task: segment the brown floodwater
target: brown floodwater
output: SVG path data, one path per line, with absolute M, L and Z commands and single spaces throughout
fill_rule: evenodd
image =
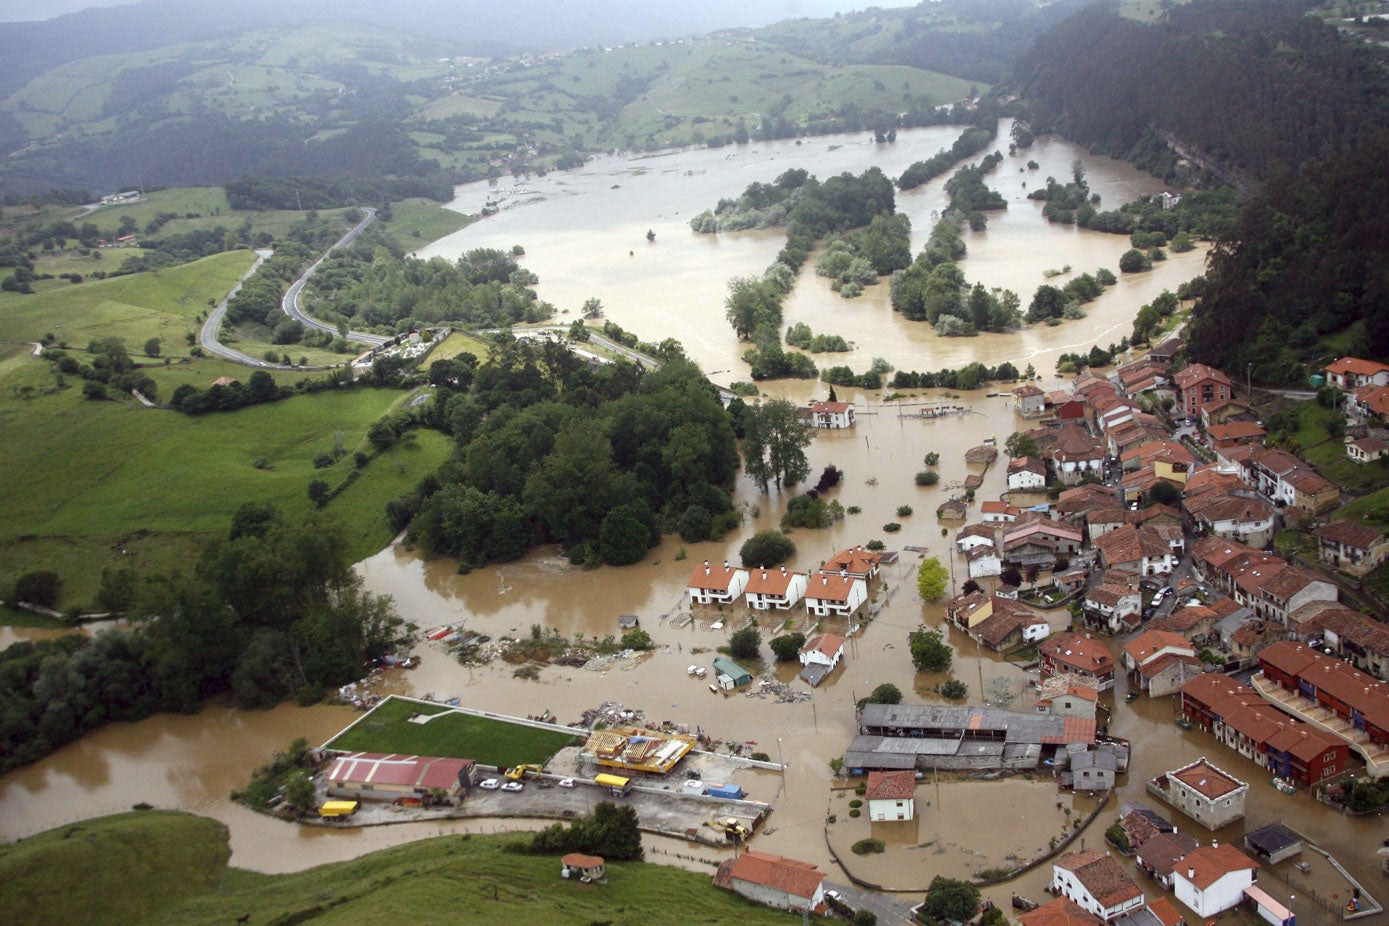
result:
M 565 723 L 604 701 L 619 701 L 653 720 L 679 721 L 786 761 L 786 773 L 741 773 L 737 780 L 756 798 L 777 804 L 758 846 L 834 868 L 826 842 L 826 816 L 836 814 L 829 838 L 838 849 L 869 833 L 888 842 L 888 852 L 866 859 L 842 853 L 857 874 L 888 886 L 925 886 L 935 874 L 969 874 L 1032 857 L 1091 804 L 1039 781 L 921 783 L 922 816 L 910 826 L 849 820 L 830 767 L 854 734 L 854 702 L 885 681 L 926 702 L 949 675 L 914 672 L 905 639 L 919 624 L 941 625 L 941 606 L 921 603 L 913 583 L 919 552 L 888 568 L 880 611 L 849 644 L 845 664 L 803 702 L 713 694 L 684 670 L 707 660 L 729 631 L 707 629 L 717 612 L 687 624 L 684 588 L 697 563 L 734 559 L 744 538 L 777 524 L 789 492 L 764 493 L 740 478 L 735 497 L 745 516 L 741 527 L 721 541 L 689 544 L 669 536 L 637 566 L 584 571 L 570 567 L 555 548 L 539 549 L 521 561 L 459 575 L 452 561 L 428 561 L 394 545 L 358 565 L 370 590 L 393 595 L 403 615 L 425 629 L 447 622 L 492 635 L 527 634 L 535 624 L 572 638 L 616 635 L 619 614 L 637 614 L 659 651 L 598 669 L 547 667 L 535 682 L 515 678 L 507 664 L 461 667 L 437 644 L 421 643 L 422 666 L 382 676 L 380 691 L 457 698 L 471 706 L 517 715 L 551 710 Z M 874 146 L 857 136 L 597 161 L 580 171 L 534 179 L 496 215 L 425 249 L 448 257 L 473 247 L 524 245 L 543 297 L 571 311 L 590 295 L 602 298 L 608 317 L 647 340 L 675 337 L 721 383 L 745 377 L 739 345 L 721 316 L 727 278 L 763 271 L 783 242 L 780 231 L 698 237 L 685 224 L 691 215 L 795 165 L 822 176 L 877 164 L 889 175 L 953 142 L 957 129 L 903 132 L 895 146 Z M 322 743 L 355 715 L 348 708 L 283 706 L 267 712 L 238 712 L 214 705 L 193 717 L 167 716 L 104 729 L 0 781 L 0 840 L 11 840 L 77 819 L 124 810 L 140 801 L 211 815 L 230 825 L 234 865 L 270 873 L 297 870 L 427 836 L 514 827 L 511 821 L 467 821 L 341 830 L 291 826 L 233 805 L 228 798 L 269 755 L 300 735 Z M 993 436 L 1001 443 L 1017 425 L 1008 399 L 980 391 L 953 396 L 968 413 L 927 422 L 899 415 L 945 394 L 924 391 L 898 405 L 860 394 L 858 426 L 845 432 L 820 432 L 808 452 L 814 474 L 831 462 L 846 472 L 833 497 L 860 510 L 827 530 L 796 530 L 794 568 L 810 570 L 841 548 L 882 538 L 893 549 L 915 546 L 953 562 L 956 588 L 965 580 L 964 560 L 953 559 L 934 510 L 972 472 L 963 451 Z M 1056 354 L 1122 338 L 1139 306 L 1201 271 L 1203 251 L 1160 263 L 1152 273 L 1123 278 L 1078 321 L 1003 335 L 946 340 L 891 313 L 883 285 L 847 302 L 807 272 L 787 303 L 787 320 L 854 340 L 857 352 L 828 358 L 863 369 L 874 355 L 907 369 L 937 369 L 973 361 L 1034 363 L 1051 389 Z M 1160 186 L 1151 178 L 1052 138 L 1004 164 L 990 181 L 1011 200 L 983 234 L 967 234 L 966 276 L 1030 296 L 1047 269 L 1115 267 L 1127 239 L 1047 225 L 1021 187 L 1068 176 L 1077 156 L 1109 207 Z M 1120 797 L 1145 801 L 1143 780 L 1201 756 L 1252 782 L 1247 819 L 1254 825 L 1281 818 L 1332 851 L 1377 895 L 1385 893 L 1372 852 L 1385 832 L 1382 818 L 1344 819 L 1302 795 L 1282 796 L 1268 785 L 1268 775 L 1203 735 L 1174 726 L 1171 701 L 1124 703 L 1122 690 L 1104 699 L 1113 716 L 1111 731 L 1135 741 L 1135 762 Z M 969 702 L 1031 711 L 1033 676 L 951 631 L 956 677 L 970 685 Z M 942 202 L 942 179 L 898 198 L 921 242 Z M 1040 899 L 1050 874 L 1046 865 L 986 893 L 1005 904 L 1011 890 Z M 680 856 L 718 857 L 674 840 L 647 840 L 653 859 L 709 870 Z M 825 394 L 816 382 L 785 382 L 765 391 L 801 402 Z M 941 453 L 939 487 L 917 487 L 913 479 L 928 451 Z M 988 468 L 979 498 L 998 498 L 1005 488 L 1003 466 Z M 480 185 L 460 188 L 459 208 L 475 210 L 489 191 Z M 1295 908 L 1306 923 L 1332 920 L 1300 897 Z M 1113 804 L 1083 836 L 1097 846 Z M 44 636 L 46 632 L 13 628 L 0 642 Z M 774 677 L 802 689 L 790 667 L 774 667 Z M 1178 816 L 1182 828 L 1204 841 L 1211 836 Z M 1243 830 L 1238 824 L 1214 835 L 1230 841 Z M 778 630 L 776 620 L 763 620 L 764 637 Z M 1017 171 L 1031 157 L 1042 169 Z

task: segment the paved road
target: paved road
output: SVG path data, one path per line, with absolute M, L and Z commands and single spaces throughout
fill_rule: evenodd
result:
M 337 327 L 315 319 L 303 312 L 299 304 L 301 294 L 308 281 L 324 260 L 336 249 L 350 244 L 376 217 L 376 209 L 363 206 L 364 218 L 332 246 L 297 279 L 290 286 L 282 299 L 282 309 L 287 315 L 297 320 L 307 328 L 338 335 Z M 375 346 L 385 343 L 389 338 L 385 336 L 349 330 L 346 335 L 347 340 Z
M 255 273 L 259 266 L 274 253 L 269 250 L 256 250 L 257 260 L 237 284 L 207 317 L 199 334 L 199 344 L 206 352 L 232 362 L 263 369 L 297 369 L 290 365 L 268 362 L 251 356 L 223 345 L 217 337 L 229 300 L 237 294 L 245 280 Z M 300 369 L 311 369 L 306 367 L 296 367 Z
M 897 926 L 914 923 L 910 913 L 911 908 L 922 900 L 924 895 L 913 893 L 882 893 L 860 889 L 848 883 L 831 882 L 827 880 L 825 885 L 839 892 L 845 902 L 856 911 L 863 909 L 874 913 L 880 926 Z

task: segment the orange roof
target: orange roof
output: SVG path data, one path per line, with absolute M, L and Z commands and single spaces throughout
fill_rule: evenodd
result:
M 817 402 L 811 404 L 812 411 L 818 413 L 841 414 L 852 408 L 852 403 L 842 402 Z
M 845 637 L 835 634 L 826 633 L 814 636 L 807 641 L 802 648 L 801 652 L 818 651 L 829 657 L 833 657 L 841 651 L 846 641 Z
M 1059 897 L 1019 917 L 1019 922 L 1024 926 L 1100 926 L 1101 920 L 1065 897 Z
M 1181 769 L 1168 773 L 1169 777 L 1177 779 L 1209 799 L 1216 799 L 1245 787 L 1243 783 L 1221 771 L 1202 758 L 1196 762 Z
M 843 602 L 847 602 L 851 591 L 855 583 L 862 583 L 862 579 L 851 576 L 841 576 L 837 574 L 822 573 L 817 577 L 820 581 L 810 581 L 806 597 L 812 599 Z
M 1110 908 L 1142 895 L 1142 892 L 1116 860 L 1103 850 L 1092 849 L 1060 856 L 1054 864 L 1058 867 L 1073 872 L 1076 878 L 1103 907 Z
M 726 563 L 722 566 L 711 566 L 707 561 L 702 565 L 695 568 L 687 587 L 713 591 L 727 591 L 732 581 L 736 575 L 744 570 L 730 566 Z
M 1064 632 L 1049 637 L 1040 644 L 1039 651 L 1044 655 L 1049 656 L 1056 662 L 1071 666 L 1090 673 L 1101 673 L 1114 670 L 1114 660 L 1109 652 L 1102 644 L 1072 632 Z
M 1372 376 L 1382 372 L 1389 372 L 1389 366 L 1376 362 L 1353 357 L 1343 357 L 1323 368 L 1327 372 L 1333 374 L 1351 374 L 1361 376 Z
M 1185 920 L 1178 912 L 1170 900 L 1165 897 L 1159 897 L 1147 903 L 1147 907 L 1161 922 L 1165 926 L 1176 926 Z
M 783 568 L 779 569 L 756 569 L 750 570 L 749 578 L 745 593 L 749 595 L 755 594 L 781 596 L 786 594 L 793 578 L 801 574 L 787 571 Z
M 1239 871 L 1260 869 L 1258 863 L 1230 844 L 1201 847 L 1188 854 L 1174 870 L 1174 874 L 1185 878 L 1200 890 L 1204 890 L 1229 873 Z
M 868 800 L 906 800 L 915 797 L 915 771 L 905 770 L 903 771 L 869 771 L 865 795 Z
M 605 863 L 602 857 L 588 855 L 576 852 L 564 855 L 561 860 L 563 866 L 574 868 L 591 869 L 593 868 L 602 867 Z
M 825 876 L 811 864 L 766 853 L 752 849 L 748 849 L 732 860 L 727 872 L 729 878 L 770 887 L 808 900 L 814 896 Z M 725 874 L 721 865 L 720 875 Z M 714 882 L 719 883 L 717 875 Z
M 1149 630 L 1124 645 L 1124 650 L 1135 663 L 1140 665 L 1166 647 L 1174 647 L 1195 654 L 1191 644 L 1182 634 L 1159 630 Z

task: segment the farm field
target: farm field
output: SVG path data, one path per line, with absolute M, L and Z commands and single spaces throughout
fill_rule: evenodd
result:
M 618 926 L 673 926 L 692 922 L 713 926 L 758 926 L 790 923 L 792 918 L 711 886 L 711 874 L 639 862 L 608 862 L 606 882 L 598 886 L 560 880 L 558 858 L 514 852 L 528 837 L 464 835 L 433 838 L 288 875 L 269 876 L 227 866 L 231 853 L 225 827 L 213 820 L 180 813 L 143 811 L 96 819 L 44 833 L 0 849 L 0 902 L 15 921 L 40 926 L 80 922 L 100 926 L 197 926 L 230 923 L 245 915 L 250 923 L 363 923 L 459 921 L 440 917 L 440 911 L 467 911 L 465 921 L 476 926 L 513 926 L 518 922 L 579 926 L 603 921 Z M 83 872 L 59 890 L 52 889 L 54 871 Z
M 561 748 L 574 742 L 573 736 L 452 712 L 446 706 L 421 704 L 392 697 L 384 700 L 350 729 L 327 744 L 331 749 L 475 759 L 483 764 L 507 767 L 527 763 L 541 764 Z M 423 724 L 410 722 L 408 718 L 417 714 L 436 716 L 446 714 Z

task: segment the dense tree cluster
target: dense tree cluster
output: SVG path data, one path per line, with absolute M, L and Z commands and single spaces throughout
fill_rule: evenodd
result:
M 1389 217 L 1378 206 L 1389 194 L 1389 135 L 1382 135 L 1353 154 L 1310 165 L 1272 181 L 1243 206 L 1229 234 L 1218 242 L 1210 257 L 1204 289 L 1193 310 L 1188 346 L 1190 358 L 1230 370 L 1250 368 L 1255 381 L 1297 386 L 1305 382 L 1308 361 L 1317 365 L 1341 354 L 1379 358 L 1389 357 L 1389 257 Z M 1322 338 L 1348 329 L 1350 338 L 1334 348 L 1324 345 Z
M 959 161 L 976 154 L 989 146 L 997 135 L 997 121 L 996 116 L 986 124 L 978 125 L 966 129 L 956 140 L 949 149 L 944 149 L 927 159 L 915 162 L 907 168 L 897 181 L 897 186 L 904 191 L 916 188 L 943 174 Z
M 439 258 L 424 260 L 402 256 L 399 252 L 382 245 L 364 242 L 331 254 L 314 275 L 308 294 L 307 310 L 316 317 L 343 321 L 354 327 L 400 330 L 450 322 L 481 328 L 508 327 L 515 323 L 543 321 L 553 314 L 552 306 L 538 300 L 531 287 L 538 279 L 520 265 L 513 254 L 492 248 L 467 251 L 454 262 Z
M 457 557 L 466 567 L 518 558 L 534 543 L 559 542 L 576 563 L 622 565 L 640 560 L 663 532 L 678 529 L 689 542 L 720 536 L 739 519 L 729 495 L 738 462 L 733 426 L 715 391 L 695 366 L 677 358 L 647 373 L 626 362 L 591 368 L 561 344 L 528 342 L 501 337 L 475 372 L 431 367 L 430 376 L 439 386 L 424 413 L 425 422 L 451 433 L 458 445 L 454 457 L 410 496 L 391 503 L 389 514 L 430 554 Z
M 558 822 L 534 834 L 529 844 L 529 851 L 536 854 L 565 854 L 575 852 L 601 856 L 604 860 L 639 861 L 643 858 L 639 822 L 635 809 L 629 805 L 617 805 L 608 801 L 602 801 L 595 806 L 592 815 L 574 820 L 567 825 Z
M 247 505 L 238 511 L 226 538 L 205 550 L 190 573 L 153 577 L 129 588 L 126 613 L 135 619 L 130 629 L 111 629 L 95 636 L 69 635 L 50 641 L 15 644 L 0 654 L 0 772 L 31 762 L 101 726 L 114 721 L 135 721 L 161 711 L 195 712 L 206 698 L 229 690 L 239 707 L 268 707 L 296 693 L 305 701 L 317 700 L 326 689 L 360 678 L 365 662 L 394 650 L 406 629 L 389 600 L 364 591 L 351 566 L 342 532 L 334 523 L 311 519 L 290 524 L 269 506 Z
M 1167 138 L 1214 161 L 1216 171 L 1232 169 L 1261 181 L 1273 178 L 1282 165 L 1299 164 L 1360 147 L 1372 139 L 1389 119 L 1389 90 L 1375 45 L 1342 39 L 1335 26 L 1306 15 L 1307 6 L 1299 0 L 1278 0 L 1256 7 L 1228 0 L 1200 0 L 1166 8 L 1159 22 L 1145 23 L 1121 15 L 1117 8 L 1086 8 L 1046 33 L 1018 60 L 1015 78 L 1031 106 L 1037 129 L 1054 128 L 1090 148 L 1129 158 L 1156 174 L 1173 176 L 1177 156 L 1166 143 Z
M 889 385 L 895 390 L 943 388 L 948 389 L 976 389 L 993 382 L 1010 382 L 1019 379 L 1019 372 L 1013 364 L 1006 361 L 996 367 L 989 367 L 981 363 L 975 362 L 957 370 L 945 369 L 937 372 L 895 371 Z

